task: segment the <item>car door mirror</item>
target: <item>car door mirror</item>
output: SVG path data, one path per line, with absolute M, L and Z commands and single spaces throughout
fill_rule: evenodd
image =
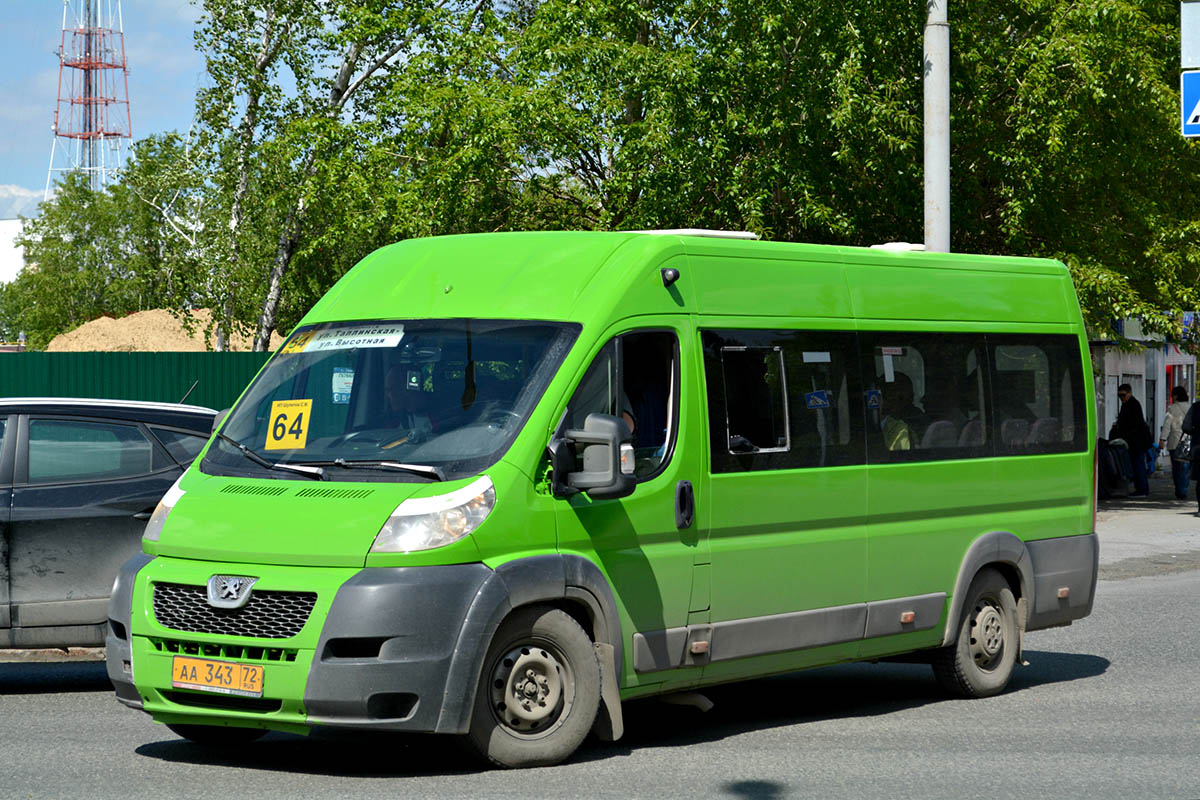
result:
M 607 499 L 625 497 L 632 493 L 636 484 L 634 473 L 634 454 L 632 444 L 632 433 L 624 420 L 605 414 L 588 414 L 582 430 L 566 430 L 561 438 L 554 439 L 549 446 L 554 475 L 555 496 L 564 496 L 582 491 L 594 499 Z M 574 470 L 574 453 L 582 454 L 583 470 Z

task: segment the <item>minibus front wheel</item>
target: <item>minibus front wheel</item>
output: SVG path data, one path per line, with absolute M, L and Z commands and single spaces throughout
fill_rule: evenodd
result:
M 600 697 L 600 669 L 593 644 L 576 620 L 562 610 L 546 606 L 533 606 L 515 611 L 499 626 L 486 656 L 474 704 L 471 723 L 466 739 L 471 748 L 494 764 L 506 767 L 531 767 L 559 763 L 571 755 L 587 736 L 597 715 Z
M 953 644 L 938 651 L 932 661 L 933 670 L 940 684 L 952 694 L 973 698 L 997 695 L 1007 687 L 1015 665 L 1019 643 L 1016 602 L 1010 584 L 996 569 L 984 568 L 977 574 L 969 587 L 957 638 Z

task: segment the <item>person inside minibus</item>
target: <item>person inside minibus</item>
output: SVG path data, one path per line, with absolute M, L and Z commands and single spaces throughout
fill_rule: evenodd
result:
M 890 451 L 904 451 L 911 450 L 913 446 L 913 434 L 911 426 L 905 420 L 902 415 L 911 408 L 912 394 L 911 380 L 904 373 L 895 373 L 893 382 L 887 385 L 886 391 L 881 392 L 881 407 L 882 417 L 880 423 L 886 449 Z
M 387 404 L 385 425 L 422 436 L 432 433 L 432 422 L 428 412 L 423 403 L 424 395 L 418 382 L 414 387 L 409 385 L 407 370 L 400 364 L 391 366 L 385 377 L 385 393 Z

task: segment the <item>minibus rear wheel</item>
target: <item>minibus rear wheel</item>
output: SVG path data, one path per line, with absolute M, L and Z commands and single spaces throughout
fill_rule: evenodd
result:
M 1017 625 L 1017 607 L 1012 590 L 1006 579 L 995 569 L 985 568 L 976 575 L 969 588 L 956 642 L 936 653 L 931 663 L 936 677 L 943 687 L 954 695 L 973 698 L 997 695 L 1006 688 L 1014 668 L 1019 641 Z
M 585 739 L 597 715 L 600 692 L 600 668 L 593 644 L 578 622 L 564 611 L 546 606 L 534 606 L 517 610 L 500 625 L 488 650 L 476 694 L 471 723 L 466 739 L 470 747 L 493 764 L 506 767 L 529 767 L 555 764 L 568 758 Z
M 234 746 L 251 742 L 263 737 L 269 731 L 259 728 L 186 724 L 168 724 L 167 728 L 179 736 L 199 744 L 216 747 Z

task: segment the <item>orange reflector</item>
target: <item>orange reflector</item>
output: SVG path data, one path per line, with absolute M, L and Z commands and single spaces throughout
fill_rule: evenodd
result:
M 699 655 L 707 653 L 709 649 L 709 641 L 693 641 L 690 646 L 690 652 L 694 655 Z
M 1066 599 L 1069 597 L 1070 591 L 1069 587 L 1063 587 L 1058 589 L 1057 594 L 1058 599 Z
M 915 621 L 915 612 L 911 611 L 906 611 L 901 613 L 900 620 L 902 624 L 909 624 Z

